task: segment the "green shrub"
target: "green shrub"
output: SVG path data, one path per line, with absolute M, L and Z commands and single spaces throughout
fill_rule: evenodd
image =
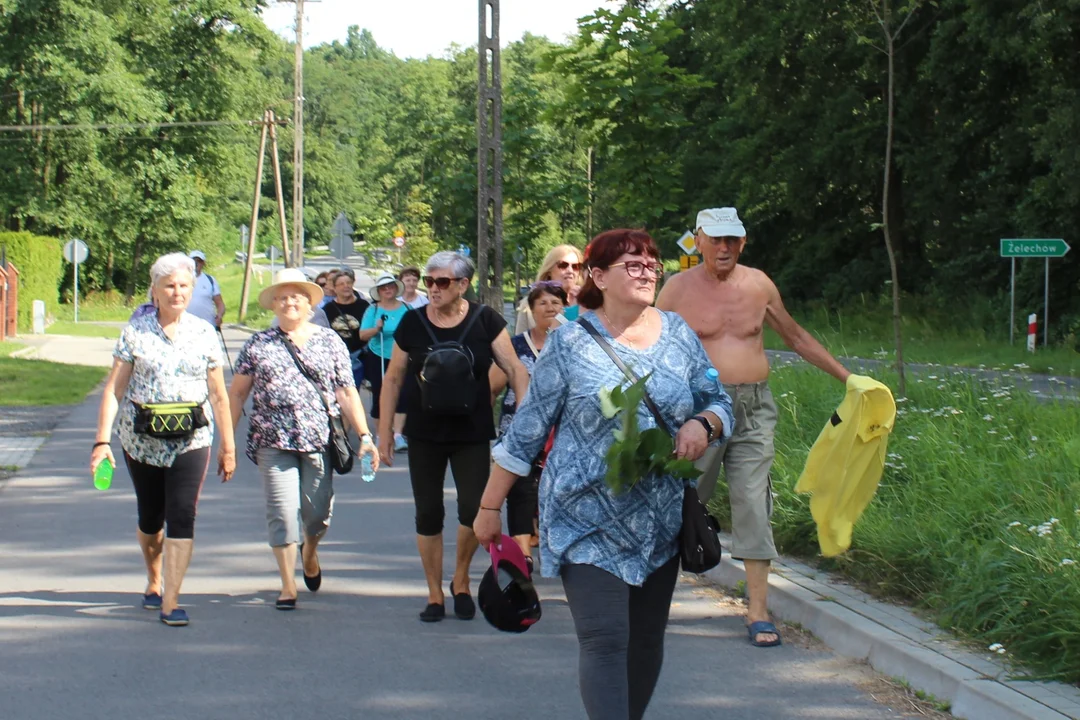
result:
M 1041 402 L 1005 379 L 1001 387 L 989 386 L 964 376 L 940 373 L 909 378 L 909 398 L 898 403 L 898 418 L 889 442 L 887 467 L 875 498 L 856 526 L 851 550 L 829 561 L 821 559 L 807 497 L 792 492 L 810 447 L 844 394 L 841 385 L 820 371 L 793 366 L 776 369 L 771 384 L 779 411 L 773 476 L 776 499 L 773 520 L 777 543 L 784 554 L 818 558 L 823 565 L 857 579 L 880 595 L 905 598 L 931 611 L 942 626 L 987 644 L 1001 643 L 1012 656 L 1052 678 L 1080 682 L 1080 421 L 1080 404 Z M 712 506 L 729 523 L 728 500 L 719 493 Z M 877 378 L 895 388 L 895 375 L 881 372 Z
M 44 300 L 47 310 L 56 311 L 59 294 L 58 290 L 64 267 L 61 242 L 55 238 L 38 236 L 25 232 L 0 232 L 0 246 L 6 245 L 7 258 L 20 272 L 20 285 L 18 293 L 18 327 L 24 331 L 28 330 L 32 322 L 32 300 Z

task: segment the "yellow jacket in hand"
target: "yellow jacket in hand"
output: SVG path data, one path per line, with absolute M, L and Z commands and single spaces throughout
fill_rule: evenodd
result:
M 838 555 L 850 547 L 854 525 L 876 492 L 884 468 L 888 438 L 895 422 L 896 408 L 892 394 L 887 386 L 869 377 L 852 374 L 848 379 L 845 399 L 825 426 L 808 455 L 806 466 L 795 488 L 796 492 L 813 494 L 810 503 L 811 512 L 818 529 L 819 544 L 822 554 L 827 557 Z

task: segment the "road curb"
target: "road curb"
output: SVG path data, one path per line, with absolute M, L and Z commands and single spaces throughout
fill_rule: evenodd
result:
M 26 346 L 26 347 L 13 352 L 8 355 L 9 358 L 29 359 L 36 355 L 38 348 L 35 346 Z
M 927 625 L 912 617 L 911 624 L 905 624 L 904 610 L 856 597 L 848 587 L 832 586 L 820 576 L 803 575 L 790 560 L 777 561 L 769 580 L 769 610 L 779 619 L 801 625 L 840 655 L 868 662 L 876 670 L 890 676 L 902 678 L 914 688 L 950 703 L 953 716 L 970 720 L 1076 720 L 1080 715 L 1080 693 L 1072 693 L 1075 688 L 1056 683 L 1002 682 L 1006 669 L 966 652 L 946 649 L 947 640 L 919 628 Z M 728 588 L 734 588 L 746 579 L 742 562 L 725 557 L 719 566 L 704 575 L 711 581 Z M 903 634 L 892 628 L 891 623 L 905 628 Z

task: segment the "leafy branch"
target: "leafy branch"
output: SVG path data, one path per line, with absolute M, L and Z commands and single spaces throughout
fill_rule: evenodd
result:
M 621 415 L 621 427 L 613 432 L 615 440 L 606 453 L 607 470 L 604 481 L 615 494 L 621 494 L 631 489 L 639 482 L 647 477 L 668 475 L 680 479 L 694 479 L 700 474 L 690 460 L 673 458 L 674 445 L 671 436 L 657 426 L 640 432 L 637 415 L 646 394 L 646 385 L 649 374 L 625 388 L 619 386 L 609 389 L 600 389 L 601 413 L 609 420 Z

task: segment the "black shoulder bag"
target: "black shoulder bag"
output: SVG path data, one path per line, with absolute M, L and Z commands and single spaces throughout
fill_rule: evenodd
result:
M 696 489 L 684 478 L 684 493 L 682 513 L 682 527 L 680 533 L 680 553 L 682 570 L 700 575 L 720 564 L 722 550 L 718 534 L 719 530 L 718 522 L 709 514 L 705 505 L 700 502 Z M 619 357 L 610 345 L 590 322 L 580 317 L 576 320 L 601 347 L 631 382 L 637 382 L 639 378 Z M 660 428 L 674 437 L 670 427 L 663 418 L 658 408 L 646 390 L 644 400 Z
M 351 445 L 341 416 L 335 416 L 330 413 L 330 408 L 318 384 L 305 366 L 301 363 L 292 340 L 282 331 L 281 333 L 285 346 L 302 375 L 311 383 L 324 407 L 329 420 L 329 446 L 331 462 L 334 472 L 340 475 L 349 473 L 353 466 L 355 452 Z

